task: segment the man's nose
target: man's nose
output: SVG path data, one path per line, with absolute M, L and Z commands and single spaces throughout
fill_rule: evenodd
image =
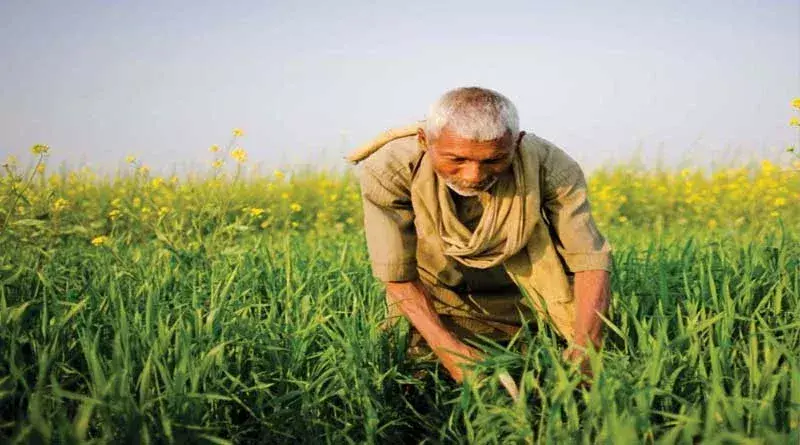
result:
M 476 162 L 472 162 L 465 165 L 462 171 L 462 177 L 464 181 L 473 184 L 477 184 L 481 182 L 485 179 L 486 175 L 480 163 Z

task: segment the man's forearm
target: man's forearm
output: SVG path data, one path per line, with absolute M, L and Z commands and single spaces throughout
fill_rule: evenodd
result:
M 598 314 L 605 316 L 608 308 L 610 296 L 610 273 L 604 270 L 575 272 L 575 297 L 576 301 L 575 308 L 575 344 L 580 347 L 588 347 L 590 342 L 595 348 L 599 348 L 602 342 L 603 321 Z
M 474 359 L 478 357 L 477 351 L 461 342 L 453 333 L 448 330 L 435 310 L 432 302 L 423 286 L 419 280 L 404 282 L 385 282 L 390 304 L 395 304 L 422 336 L 456 381 L 460 382 L 464 377 L 459 365 L 465 362 L 461 355 Z

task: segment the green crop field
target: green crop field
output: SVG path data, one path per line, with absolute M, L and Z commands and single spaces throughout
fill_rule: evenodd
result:
M 39 147 L 35 164 L 28 170 L 8 164 L 0 189 L 0 441 L 14 443 L 508 443 L 798 443 L 800 435 L 800 166 L 768 163 L 716 171 L 656 171 L 626 166 L 598 170 L 590 176 L 590 197 L 598 222 L 614 248 L 613 294 L 604 352 L 593 360 L 595 379 L 587 388 L 562 360 L 557 336 L 547 327 L 523 332 L 508 346 L 484 344 L 490 354 L 478 366 L 486 377 L 477 385 L 455 385 L 435 363 L 405 359 L 406 325 L 385 333 L 378 328 L 384 314 L 383 288 L 372 278 L 363 237 L 357 181 L 348 173 L 247 174 L 241 152 L 234 172 L 217 164 L 209 175 L 182 178 L 156 177 L 132 158 L 131 171 L 107 178 L 87 171 L 48 172 L 43 163 L 47 148 Z M 515 403 L 500 386 L 496 373 L 506 369 L 520 384 L 523 397 Z

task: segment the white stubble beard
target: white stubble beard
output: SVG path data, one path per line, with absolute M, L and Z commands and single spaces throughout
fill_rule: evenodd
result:
M 496 176 L 492 181 L 485 186 L 480 189 L 466 189 L 455 184 L 448 180 L 445 180 L 446 185 L 452 190 L 459 195 L 465 197 L 471 197 L 479 195 L 479 194 L 487 191 L 497 182 L 498 178 Z

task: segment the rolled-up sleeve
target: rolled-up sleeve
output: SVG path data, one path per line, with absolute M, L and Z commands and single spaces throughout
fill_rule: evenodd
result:
M 578 163 L 559 148 L 551 146 L 542 164 L 543 192 L 543 210 L 549 222 L 556 247 L 570 272 L 593 270 L 601 270 L 612 271 L 612 247 L 598 229 L 592 216 L 585 176 Z
M 397 178 L 387 172 L 379 172 L 363 164 L 359 173 L 363 205 L 365 233 L 373 274 L 377 278 L 385 282 L 394 281 L 409 281 L 418 278 L 416 256 L 417 239 L 414 225 L 414 214 L 412 209 L 409 189 Z

